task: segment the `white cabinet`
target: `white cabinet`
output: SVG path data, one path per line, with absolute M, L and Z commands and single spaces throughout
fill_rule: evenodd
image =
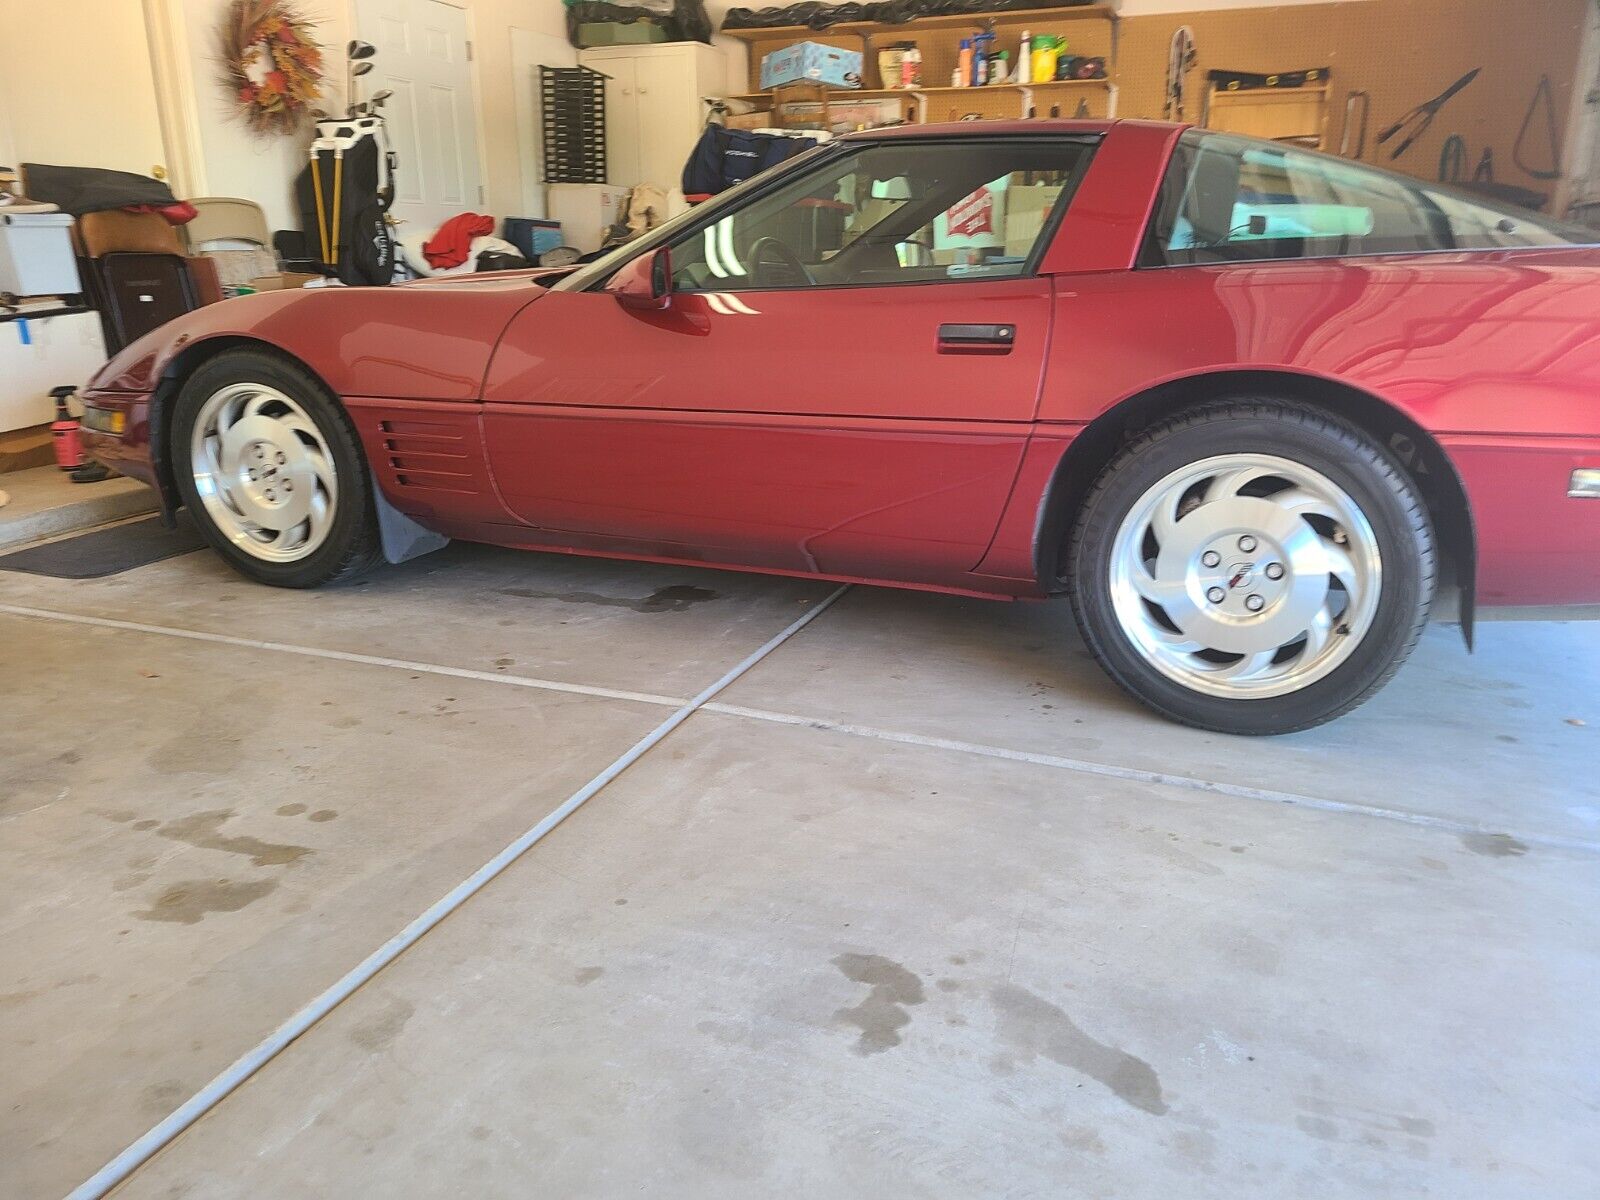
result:
M 704 126 L 706 107 L 701 98 L 725 95 L 726 67 L 722 53 L 697 41 L 648 45 L 604 47 L 580 51 L 579 62 L 606 75 L 606 124 L 608 184 L 626 186 L 648 183 L 669 189 L 679 184 L 687 159 Z

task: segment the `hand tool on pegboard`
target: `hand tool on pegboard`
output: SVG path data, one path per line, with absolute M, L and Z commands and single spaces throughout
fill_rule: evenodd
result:
M 1402 139 L 1389 154 L 1390 161 L 1398 159 L 1420 138 L 1426 133 L 1440 109 L 1452 98 L 1475 79 L 1482 67 L 1476 67 L 1463 75 L 1438 95 L 1416 106 L 1377 135 L 1376 143 L 1383 146 L 1398 136 Z

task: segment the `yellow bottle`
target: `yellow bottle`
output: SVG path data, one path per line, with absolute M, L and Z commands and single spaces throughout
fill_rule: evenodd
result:
M 1060 39 L 1056 37 L 1042 36 L 1034 38 L 1032 53 L 1032 81 L 1036 83 L 1050 82 L 1054 80 L 1060 52 Z

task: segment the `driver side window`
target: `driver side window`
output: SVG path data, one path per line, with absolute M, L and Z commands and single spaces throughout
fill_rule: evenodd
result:
M 875 143 L 829 161 L 698 229 L 673 245 L 674 290 L 691 292 L 865 286 L 1012 277 L 1026 272 L 1087 164 L 1093 143 L 1060 138 L 1013 137 L 979 140 Z

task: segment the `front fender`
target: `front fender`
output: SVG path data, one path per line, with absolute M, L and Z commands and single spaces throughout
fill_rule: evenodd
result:
M 87 386 L 89 391 L 151 394 L 184 363 L 206 356 L 198 352 L 208 343 L 249 341 L 280 350 L 305 364 L 338 395 L 417 400 L 473 401 L 479 399 L 488 362 L 507 324 L 518 311 L 548 292 L 526 276 L 467 278 L 455 287 L 401 285 L 387 288 L 317 288 L 261 293 L 207 306 L 163 326 L 116 354 Z

